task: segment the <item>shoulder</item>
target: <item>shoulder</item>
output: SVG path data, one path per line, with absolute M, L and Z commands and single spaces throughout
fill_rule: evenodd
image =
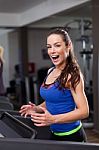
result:
M 75 87 L 75 92 L 77 90 L 84 89 L 84 77 L 81 71 L 79 73 L 79 78 L 78 82 Z M 70 89 L 73 90 L 72 86 L 71 85 L 71 74 L 70 76 L 69 74 L 68 79 L 70 85 Z
M 84 77 L 82 73 L 80 71 L 80 81 L 76 87 L 76 91 L 80 91 L 79 92 L 83 90 L 84 90 Z

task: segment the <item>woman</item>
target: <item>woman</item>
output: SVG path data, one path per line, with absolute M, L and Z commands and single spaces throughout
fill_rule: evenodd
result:
M 2 77 L 3 71 L 3 61 L 4 63 L 3 55 L 3 51 L 4 53 L 3 47 L 0 46 L 0 96 L 4 96 L 5 94 L 5 90 L 3 82 L 3 75 Z
M 40 93 L 42 97 L 45 101 L 41 104 L 37 106 L 36 105 L 31 103 L 31 102 L 27 105 L 23 105 L 20 110 L 21 115 L 25 115 L 25 118 L 27 115 L 31 115 L 31 119 L 34 123 L 34 125 L 39 126 L 46 126 L 50 125 L 51 133 L 51 139 L 54 140 L 60 140 L 82 142 L 86 141 L 86 136 L 84 130 L 82 126 L 81 119 L 88 117 L 89 113 L 89 109 L 87 99 L 84 90 L 84 83 L 83 76 L 74 55 L 73 50 L 72 42 L 68 34 L 65 30 L 61 28 L 57 28 L 52 31 L 48 34 L 47 40 L 47 44 L 48 54 L 51 60 L 55 67 L 49 69 L 48 74 L 43 83 L 40 89 Z

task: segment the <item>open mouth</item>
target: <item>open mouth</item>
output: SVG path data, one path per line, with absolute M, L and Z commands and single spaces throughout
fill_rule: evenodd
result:
M 51 57 L 54 61 L 58 59 L 59 57 L 59 55 L 53 55 L 55 56 L 51 56 Z

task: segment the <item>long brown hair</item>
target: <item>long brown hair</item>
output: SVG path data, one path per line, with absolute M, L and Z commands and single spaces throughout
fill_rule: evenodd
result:
M 58 85 L 59 89 L 61 89 L 66 88 L 66 84 L 69 89 L 69 84 L 70 82 L 71 86 L 74 90 L 75 91 L 76 86 L 79 84 L 80 80 L 80 69 L 76 59 L 73 51 L 73 47 L 72 42 L 69 35 L 65 29 L 63 28 L 56 28 L 52 30 L 48 33 L 48 37 L 49 36 L 52 34 L 56 34 L 61 35 L 62 38 L 66 45 L 67 47 L 70 43 L 71 45 L 71 49 L 69 50 L 69 54 L 66 59 L 66 65 L 64 69 L 62 70 L 61 74 L 58 78 L 59 86 Z M 68 80 L 69 75 L 70 75 L 70 79 Z

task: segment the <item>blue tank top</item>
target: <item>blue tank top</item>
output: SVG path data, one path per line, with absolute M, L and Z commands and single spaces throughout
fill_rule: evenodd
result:
M 58 87 L 58 82 L 56 82 L 50 85 L 50 86 L 46 88 L 45 86 L 41 86 L 40 89 L 40 93 L 41 97 L 45 100 L 46 104 L 46 107 L 49 112 L 53 115 L 65 113 L 67 113 L 74 110 L 76 107 L 73 97 L 71 93 L 70 89 L 65 88 L 64 90 L 59 90 Z M 72 130 L 78 128 L 76 127 L 80 126 L 80 122 L 81 123 L 80 120 L 76 121 L 75 121 L 71 123 L 56 124 L 52 124 L 50 127 L 53 133 L 54 132 L 59 133 L 64 132 L 68 132 Z
M 67 113 L 75 109 L 76 107 L 75 103 L 70 90 L 66 88 L 67 89 L 61 90 L 59 90 L 57 86 L 58 83 L 57 82 L 51 85 L 47 88 L 43 86 L 40 87 L 40 93 L 41 97 L 45 100 L 46 104 L 46 107 L 49 112 L 53 115 L 65 113 Z M 67 132 L 72 130 L 76 128 L 80 125 L 80 120 L 70 123 L 56 124 L 52 124 L 50 127 L 53 132 Z

